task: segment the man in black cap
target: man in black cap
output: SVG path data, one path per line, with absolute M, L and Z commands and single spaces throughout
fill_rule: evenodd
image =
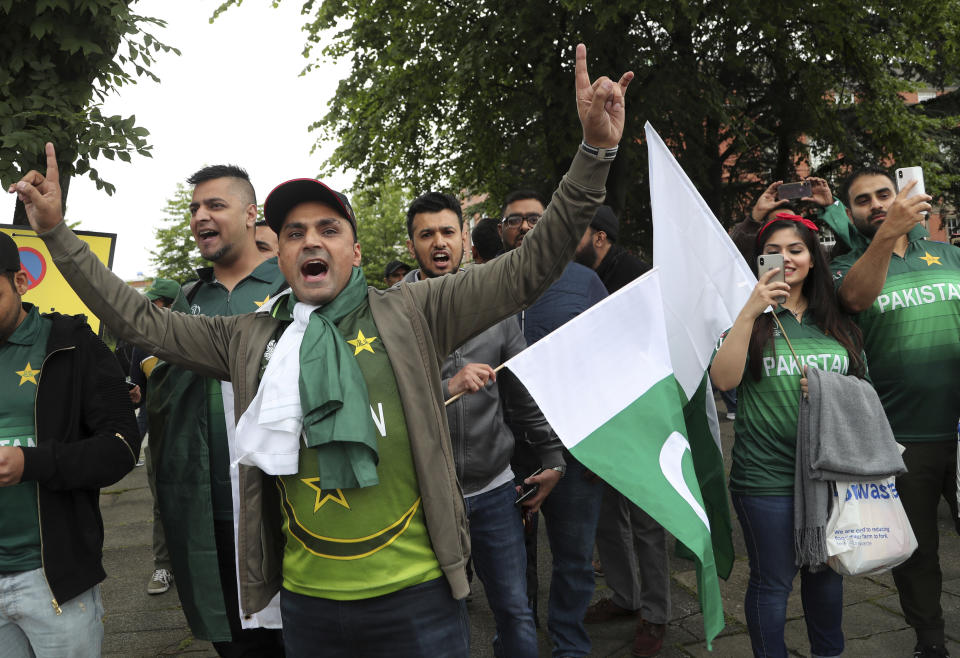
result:
M 33 170 L 13 187 L 64 277 L 107 325 L 158 355 L 233 384 L 237 418 L 235 463 L 239 463 L 238 564 L 241 610 L 245 615 L 260 611 L 280 590 L 284 642 L 292 655 L 468 656 L 469 635 L 464 600 L 469 590 L 465 572 L 469 541 L 441 392 L 439 364 L 458 344 L 530 303 L 560 274 L 580 235 L 603 199 L 606 176 L 618 149 L 625 115 L 623 95 L 634 74 L 626 72 L 617 83 L 603 77 L 591 84 L 586 68 L 586 49 L 576 46 L 576 95 L 584 139 L 542 220 L 525 245 L 483 267 L 379 291 L 365 284 L 354 214 L 345 196 L 312 179 L 291 180 L 275 188 L 264 204 L 264 216 L 279 238 L 279 265 L 291 289 L 244 316 L 193 317 L 157 309 L 104 268 L 63 222 L 57 162 L 52 144 L 47 145 L 47 176 Z
M 640 276 L 650 269 L 649 265 L 632 254 L 616 243 L 619 237 L 619 221 L 616 215 L 608 205 L 601 205 L 576 249 L 575 261 L 593 269 L 601 279 L 609 294 L 611 294 Z
M 99 583 L 106 577 L 102 565 L 103 528 L 99 507 L 99 488 L 117 482 L 136 465 L 141 443 L 123 375 L 114 356 L 92 332 L 82 316 L 41 315 L 35 306 L 21 301 L 30 284 L 21 268 L 17 246 L 8 234 L 0 233 L 0 351 L 0 395 L 4 401 L 0 413 L 0 644 L 3 655 L 74 656 L 100 656 L 103 630 Z
M 392 260 L 385 266 L 384 275 L 384 280 L 387 287 L 391 287 L 403 279 L 410 270 L 409 266 L 399 260 Z

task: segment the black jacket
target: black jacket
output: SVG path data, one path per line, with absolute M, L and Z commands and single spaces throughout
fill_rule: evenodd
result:
M 44 575 L 52 592 L 54 609 L 106 578 L 102 565 L 103 525 L 99 507 L 99 489 L 117 482 L 135 466 L 139 456 L 140 440 L 124 377 L 114 356 L 87 326 L 84 316 L 44 315 L 53 321 L 36 395 L 35 409 L 37 446 L 22 448 L 24 456 L 22 480 L 37 482 Z
M 610 294 L 620 289 L 649 270 L 650 266 L 615 243 L 610 249 L 596 269 L 597 274 Z

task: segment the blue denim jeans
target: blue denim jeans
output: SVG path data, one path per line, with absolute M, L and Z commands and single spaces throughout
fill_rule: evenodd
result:
M 592 565 L 593 550 L 603 495 L 603 482 L 594 477 L 587 479 L 587 469 L 566 451 L 564 455 L 567 463 L 567 472 L 545 500 L 541 510 L 544 516 L 553 563 L 548 612 L 548 628 L 554 644 L 552 656 L 587 656 L 592 646 L 583 621 L 593 593 L 595 584 Z
M 733 504 L 743 531 L 749 559 L 750 575 L 745 600 L 745 611 L 754 657 L 787 657 L 784 635 L 787 601 L 798 569 L 795 565 L 793 507 L 793 496 L 753 496 L 732 494 Z M 805 568 L 801 570 L 801 598 L 811 650 L 814 656 L 838 656 L 843 652 L 844 640 L 842 629 L 842 577 L 827 567 L 813 574 Z
M 521 512 L 515 502 L 517 494 L 512 481 L 488 492 L 465 498 L 466 511 L 469 521 L 473 566 L 483 584 L 488 603 L 495 618 L 497 635 L 494 639 L 495 656 L 506 656 L 511 658 L 538 657 L 536 629 L 532 612 L 527 598 L 525 577 L 526 557 Z
M 393 658 L 399 656 L 414 658 L 434 658 L 441 656 L 469 658 L 469 627 L 465 601 L 453 599 L 447 580 L 443 577 L 375 598 L 351 601 L 338 601 L 301 595 L 282 588 L 280 601 L 284 644 L 287 658 L 310 658 L 319 655 L 329 658 Z
M 0 655 L 10 658 L 99 658 L 103 639 L 103 611 L 99 584 L 68 601 L 60 603 L 61 614 L 57 615 L 51 603 L 51 593 L 41 569 L 0 574 Z

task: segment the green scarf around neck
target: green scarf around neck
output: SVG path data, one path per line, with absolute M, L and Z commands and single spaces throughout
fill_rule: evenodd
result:
M 367 283 L 362 268 L 353 266 L 351 277 L 346 287 L 329 303 L 315 310 L 311 315 L 300 348 L 300 370 L 299 385 L 304 434 L 307 446 L 316 451 L 319 470 L 319 486 L 323 489 L 346 489 L 378 485 L 376 431 L 371 414 L 367 388 L 358 364 L 336 326 L 343 318 L 367 301 Z M 292 291 L 283 304 L 276 304 L 274 316 L 282 320 L 292 319 L 294 307 L 298 301 Z

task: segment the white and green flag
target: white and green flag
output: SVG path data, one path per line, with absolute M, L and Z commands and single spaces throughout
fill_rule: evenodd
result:
M 654 269 L 534 344 L 506 363 L 524 384 L 566 447 L 579 461 L 638 505 L 692 551 L 700 563 L 698 584 L 708 646 L 724 624 L 709 523 L 694 468 L 683 415 L 687 399 L 673 374 L 660 287 L 660 272 Z
M 732 532 L 716 411 L 705 372 L 718 337 L 731 325 L 757 282 L 734 245 L 656 132 L 646 124 L 654 232 L 654 269 L 577 317 L 506 363 L 509 368 L 521 379 L 566 447 L 586 466 L 637 504 L 686 546 L 698 562 L 698 588 L 708 648 L 724 624 L 718 576 L 728 577 L 733 563 Z

